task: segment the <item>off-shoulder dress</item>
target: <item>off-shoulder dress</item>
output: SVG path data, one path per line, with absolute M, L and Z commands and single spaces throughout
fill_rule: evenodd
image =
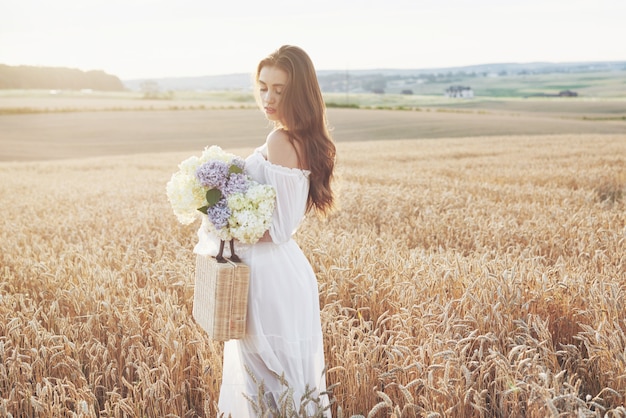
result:
M 267 144 L 256 149 L 246 160 L 245 169 L 256 182 L 273 185 L 276 191 L 276 206 L 269 232 L 272 240 L 245 246 L 237 244 L 237 253 L 250 268 L 250 280 L 246 336 L 239 340 L 231 340 L 224 343 L 223 375 L 219 400 L 219 412 L 239 418 L 256 416 L 244 394 L 253 399 L 258 398 L 258 388 L 250 374 L 259 382 L 264 381 L 267 399 L 272 396 L 276 402 L 286 389 L 274 375 L 283 375 L 294 391 L 294 399 L 297 407 L 306 388 L 316 388 L 318 393 L 327 390 L 323 373 L 325 365 L 320 316 L 319 295 L 316 277 L 308 260 L 292 237 L 305 215 L 309 186 L 310 171 L 283 167 L 267 161 Z M 214 242 L 201 227 L 196 253 L 206 253 Z

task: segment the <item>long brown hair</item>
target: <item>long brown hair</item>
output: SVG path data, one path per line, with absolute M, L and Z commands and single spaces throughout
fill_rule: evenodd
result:
M 334 198 L 331 186 L 335 162 L 336 149 L 328 129 L 325 104 L 321 92 L 313 63 L 307 53 L 299 47 L 288 45 L 284 45 L 261 61 L 258 65 L 255 77 L 258 86 L 260 70 L 266 66 L 274 66 L 284 71 L 288 77 L 287 82 L 282 92 L 281 105 L 282 120 L 276 126 L 286 130 L 292 143 L 296 142 L 303 151 L 303 156 L 297 155 L 302 164 L 311 171 L 310 180 L 310 187 L 307 204 L 307 211 L 314 209 L 318 214 L 325 215 L 333 209 Z M 260 107 L 262 105 L 257 94 Z

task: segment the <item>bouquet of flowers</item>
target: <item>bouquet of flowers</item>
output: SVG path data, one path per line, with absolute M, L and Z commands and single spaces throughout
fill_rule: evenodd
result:
M 230 240 L 232 258 L 236 258 L 233 247 L 233 239 L 250 244 L 257 242 L 269 228 L 275 204 L 275 191 L 272 186 L 256 183 L 245 173 L 245 161 L 239 157 L 224 151 L 219 146 L 212 146 L 205 149 L 200 156 L 193 156 L 181 162 L 178 166 L 179 170 L 173 174 L 166 187 L 168 199 L 179 222 L 186 225 L 190 224 L 203 215 L 209 218 L 209 226 L 221 241 L 218 262 L 222 257 L 224 241 Z

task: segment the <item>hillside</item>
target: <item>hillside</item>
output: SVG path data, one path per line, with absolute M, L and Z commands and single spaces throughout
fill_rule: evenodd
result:
M 124 85 L 118 77 L 98 70 L 90 71 L 84 71 L 77 69 L 57 67 L 13 66 L 4 65 L 0 64 L 0 89 L 42 89 L 65 90 L 77 90 L 88 89 L 102 91 L 119 91 L 124 90 Z
M 555 94 L 565 89 L 577 90 L 580 95 L 591 97 L 625 97 L 626 93 L 623 81 L 626 77 L 626 61 L 614 62 L 548 63 L 514 63 L 488 64 L 460 67 L 421 69 L 322 70 L 317 73 L 323 92 L 328 93 L 337 92 L 354 94 L 375 92 L 391 94 L 442 95 L 450 85 L 466 85 L 472 87 L 476 96 L 507 97 L 524 97 L 537 94 Z M 250 73 L 213 76 L 124 80 L 124 85 L 130 90 L 141 91 L 143 82 L 149 81 L 156 84 L 161 91 L 224 90 L 249 90 L 252 85 Z

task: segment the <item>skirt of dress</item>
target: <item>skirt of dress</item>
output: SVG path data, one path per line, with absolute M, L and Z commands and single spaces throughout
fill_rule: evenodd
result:
M 261 242 L 247 248 L 239 255 L 250 268 L 250 283 L 246 335 L 243 339 L 225 341 L 222 383 L 219 401 L 219 411 L 226 417 L 244 418 L 257 416 L 251 401 L 259 404 L 259 384 L 263 382 L 265 401 L 267 405 L 278 401 L 287 389 L 277 376 L 283 376 L 293 393 L 293 400 L 296 410 L 305 391 L 315 389 L 311 397 L 315 399 L 326 390 L 324 371 L 325 366 L 320 316 L 318 284 L 315 275 L 308 261 L 294 240 L 279 245 L 268 242 Z M 312 415 L 315 411 L 315 406 L 312 402 L 307 414 Z M 328 398 L 323 396 L 323 405 L 328 405 Z

